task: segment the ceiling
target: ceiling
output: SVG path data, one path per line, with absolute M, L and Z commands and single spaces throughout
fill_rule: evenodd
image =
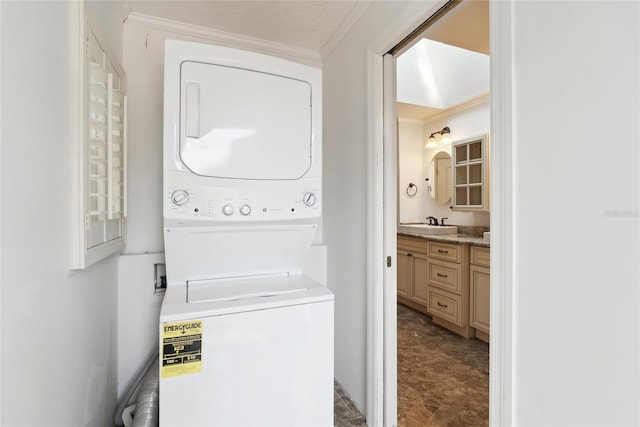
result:
M 469 0 L 462 3 L 449 12 L 442 18 L 428 28 L 420 37 L 440 42 L 460 48 L 486 55 L 489 55 L 489 2 L 485 0 Z M 431 108 L 415 104 L 398 102 L 397 107 L 397 113 L 399 117 L 420 120 L 424 120 L 443 111 L 443 109 Z M 455 79 L 463 79 L 465 76 L 455 76 Z M 410 55 L 409 51 L 399 56 Z M 463 84 L 462 80 L 457 80 L 458 84 Z M 415 44 L 419 43 L 419 38 Z M 402 74 L 399 69 L 398 74 Z
M 182 1 L 160 0 L 134 0 L 125 2 L 129 12 L 134 12 L 189 24 L 252 37 L 321 52 L 338 32 L 344 33 L 353 25 L 368 6 L 369 2 L 360 0 L 311 0 L 307 1 L 235 0 Z
M 423 37 L 469 50 L 489 55 L 489 0 L 468 0 L 457 6 L 434 24 L 428 28 Z
M 412 47 L 397 58 L 397 101 L 445 110 L 489 92 L 489 55 L 472 51 L 448 44 L 423 38 Z

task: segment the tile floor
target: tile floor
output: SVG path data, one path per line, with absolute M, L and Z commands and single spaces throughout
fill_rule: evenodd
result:
M 365 419 L 339 384 L 335 381 L 334 386 L 334 423 L 335 427 L 366 427 Z
M 433 324 L 430 317 L 398 303 L 398 427 L 433 426 L 488 426 L 489 380 L 489 345 L 475 338 L 465 339 L 443 328 Z
M 405 306 L 398 304 L 398 427 L 411 427 L 443 426 L 449 427 L 478 426 L 488 426 L 489 351 L 488 344 L 476 339 L 465 339 L 433 324 L 430 317 Z M 366 426 L 365 420 L 337 382 L 334 395 L 335 403 L 335 426 L 343 427 Z

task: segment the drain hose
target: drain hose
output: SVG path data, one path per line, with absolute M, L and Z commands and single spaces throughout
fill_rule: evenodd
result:
M 145 374 L 152 369 L 158 370 L 158 354 L 156 349 L 145 364 L 142 370 L 140 370 L 138 374 L 131 384 L 117 408 L 116 411 L 113 422 L 114 426 L 123 426 L 124 424 L 122 417 L 125 408 L 131 404 L 132 398 L 136 393 L 138 391 Z
M 159 370 L 157 364 L 158 359 L 156 357 L 155 363 L 150 366 L 141 383 L 134 414 L 132 427 L 157 427 L 159 423 Z

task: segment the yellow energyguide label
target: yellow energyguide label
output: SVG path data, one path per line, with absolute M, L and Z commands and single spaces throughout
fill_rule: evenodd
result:
M 167 378 L 182 375 L 201 372 L 202 368 L 202 348 L 203 324 L 202 320 L 191 320 L 182 322 L 164 323 L 162 326 L 162 359 L 161 378 Z

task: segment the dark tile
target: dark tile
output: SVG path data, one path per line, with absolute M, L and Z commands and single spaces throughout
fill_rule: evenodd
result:
M 366 427 L 366 423 L 364 418 L 350 398 L 346 393 L 339 383 L 334 381 L 334 425 L 337 427 Z
M 465 339 L 433 323 L 430 317 L 402 305 L 398 305 L 398 427 L 413 427 L 440 426 L 445 427 L 488 426 L 489 351 L 488 344 L 475 339 Z M 334 424 L 338 427 L 366 427 L 365 419 L 339 384 L 335 382 L 334 405 Z
M 433 323 L 430 317 L 407 307 L 398 304 L 398 425 L 402 427 L 427 426 L 488 426 L 488 405 L 489 359 L 488 344 L 475 339 L 465 339 Z

